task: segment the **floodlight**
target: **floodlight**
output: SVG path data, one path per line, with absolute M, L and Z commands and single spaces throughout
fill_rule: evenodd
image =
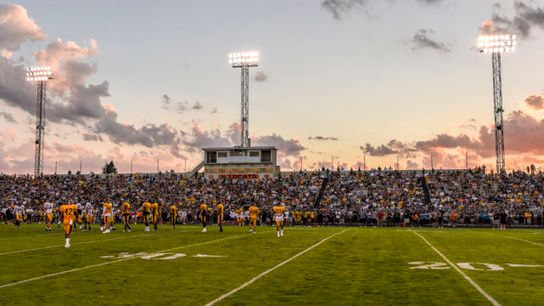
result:
M 233 68 L 239 68 L 243 66 L 254 67 L 258 66 L 259 56 L 259 52 L 257 51 L 247 51 L 243 52 L 229 53 L 229 64 L 231 64 Z
M 50 79 L 53 79 L 53 74 L 51 68 L 49 67 L 37 66 L 39 67 L 31 67 L 27 68 L 27 81 L 32 82 L 46 81 Z
M 501 34 L 499 35 L 482 35 L 478 37 L 478 47 L 481 53 L 510 53 L 516 50 L 512 47 L 516 45 L 516 35 L 510 34 Z

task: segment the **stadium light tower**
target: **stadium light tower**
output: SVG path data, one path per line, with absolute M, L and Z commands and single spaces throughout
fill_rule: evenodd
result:
M 46 96 L 46 81 L 53 78 L 53 74 L 50 67 L 38 66 L 40 67 L 31 67 L 27 69 L 27 81 L 37 83 L 37 99 L 36 122 L 35 154 L 34 175 L 36 177 L 43 175 L 44 153 L 43 155 L 44 145 L 45 112 Z
M 515 51 L 516 41 L 516 35 L 508 34 L 502 34 L 498 35 L 482 35 L 478 37 L 478 48 L 481 53 L 492 54 L 493 85 L 494 101 L 495 136 L 496 152 L 496 169 L 497 173 L 501 173 L 505 171 L 504 131 L 503 122 L 503 109 L 501 75 L 501 53 L 509 53 Z
M 257 67 L 259 59 L 259 51 L 247 51 L 245 52 L 229 53 L 229 63 L 234 68 L 241 68 L 241 147 L 249 147 L 250 145 L 248 128 L 249 118 L 249 67 Z

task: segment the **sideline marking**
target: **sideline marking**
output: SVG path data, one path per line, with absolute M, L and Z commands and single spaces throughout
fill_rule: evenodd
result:
M 227 256 L 219 255 L 213 255 L 201 254 L 197 254 L 190 257 L 203 258 L 216 258 L 225 257 Z
M 537 246 L 544 247 L 544 244 L 520 238 L 513 237 L 506 235 L 500 235 L 492 233 L 483 232 L 479 232 L 477 233 L 481 233 L 485 235 L 491 236 L 508 239 L 513 240 L 515 240 L 532 244 Z M 477 231 L 471 230 L 471 232 L 475 232 Z
M 164 234 L 168 233 L 167 232 L 163 232 L 161 233 L 154 234 L 148 235 L 150 234 L 145 234 L 129 236 L 112 238 L 96 240 L 91 241 L 73 242 L 72 245 L 77 245 L 97 243 L 105 241 L 110 241 L 135 238 L 146 236 L 152 237 Z M 4 255 L 8 255 L 21 253 L 34 251 L 47 249 L 60 247 L 64 247 L 63 243 L 62 245 L 55 245 L 43 247 L 28 249 L 9 251 L 0 253 L 0 256 Z M 179 232 L 192 232 L 192 229 L 191 231 L 187 230 L 188 231 L 176 231 Z
M 0 289 L 26 283 L 51 277 L 88 269 L 92 268 L 99 267 L 124 261 L 132 260 L 139 257 L 130 256 L 129 257 L 117 260 L 76 268 L 58 272 L 44 275 L 24 280 L 6 284 L 0 285 Z M 157 252 L 166 252 L 171 250 L 190 247 L 195 246 L 203 245 L 211 243 L 216 242 L 243 237 L 248 237 L 247 233 L 239 235 L 207 241 L 188 245 L 185 245 L 165 250 L 159 251 Z M 269 234 L 272 231 L 268 231 Z M 268 233 L 266 232 L 260 232 L 263 233 Z
M 495 237 L 500 237 L 508 239 L 520 241 L 525 242 L 538 246 L 544 247 L 544 244 L 520 238 L 512 237 L 508 236 L 504 236 L 495 234 L 489 234 L 488 232 L 488 235 L 497 236 Z
M 502 305 L 495 300 L 495 299 L 484 290 L 475 282 L 469 277 L 458 267 L 454 264 L 443 254 L 437 249 L 425 238 L 422 235 L 415 231 L 411 231 L 418 236 L 429 246 L 440 256 L 453 268 L 460 274 L 475 288 L 493 305 L 495 306 L 499 306 Z
M 347 229 L 340 232 L 336 233 L 325 238 L 321 240 L 312 246 L 302 251 L 288 259 L 267 270 L 256 276 L 247 282 L 227 293 L 222 295 L 221 296 L 206 304 L 206 306 L 210 306 L 215 304 L 250 285 L 267 274 L 284 265 L 288 263 L 294 259 L 302 255 L 323 243 L 333 237 L 341 234 L 347 231 Z

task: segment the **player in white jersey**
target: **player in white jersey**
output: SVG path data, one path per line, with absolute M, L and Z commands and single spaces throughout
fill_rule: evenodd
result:
M 44 204 L 45 220 L 46 226 L 45 231 L 51 231 L 51 227 L 53 219 L 53 210 L 54 208 L 52 203 L 47 202 L 45 203 Z
M 20 224 L 23 220 L 24 208 L 23 206 L 15 205 L 13 211 L 14 211 L 15 219 L 15 224 L 19 229 L 20 225 Z
M 274 219 L 276 226 L 277 237 L 280 237 L 284 235 L 283 233 L 283 229 L 285 217 L 285 208 L 282 204 L 281 206 L 275 206 L 273 207 L 274 215 Z
M 83 219 L 84 225 L 84 230 L 88 229 L 90 232 L 91 228 L 91 224 L 93 223 L 94 219 L 94 210 L 92 204 L 88 202 L 89 203 L 86 203 L 84 210 L 84 221 Z
M 34 215 L 34 210 L 30 207 L 25 210 L 26 218 L 26 220 L 27 224 L 31 224 L 32 223 L 32 219 Z

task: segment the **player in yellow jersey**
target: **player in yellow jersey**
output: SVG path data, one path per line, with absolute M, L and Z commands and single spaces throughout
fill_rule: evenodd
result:
M 177 215 L 178 209 L 176 205 L 174 204 L 173 203 L 170 207 L 170 220 L 173 227 L 175 229 L 177 219 Z
M 159 205 L 157 202 L 153 202 L 151 205 L 151 209 L 152 221 L 154 228 L 154 230 L 158 230 L 157 223 L 158 225 L 159 209 Z
M 121 209 L 121 213 L 123 218 L 124 228 L 124 232 L 131 232 L 130 221 L 130 207 L 131 207 L 129 203 L 125 201 L 126 202 L 123 202 Z
M 112 208 L 113 206 L 111 202 L 105 202 L 103 205 L 103 229 L 102 233 L 105 234 L 110 233 L 110 229 L 112 221 L 112 215 L 113 217 Z
M 61 205 L 59 212 L 63 218 L 63 222 L 65 234 L 66 244 L 65 243 L 65 248 L 70 248 L 70 235 L 73 228 L 75 216 L 76 213 L 77 215 L 77 206 L 74 204 L 70 204 L 73 202 L 68 200 L 68 204 Z
M 276 226 L 277 237 L 280 237 L 284 235 L 283 232 L 284 223 L 285 217 L 285 207 L 283 206 L 274 206 L 273 209 L 274 215 L 274 219 Z
M 144 231 L 150 231 L 149 226 L 149 220 L 151 213 L 151 203 L 150 203 L 146 201 L 142 205 L 142 211 L 144 224 L 145 226 Z
M 217 223 L 220 229 L 220 232 L 224 231 L 223 230 L 223 225 L 224 209 L 224 205 L 220 202 L 216 205 L 217 215 Z
M 208 207 L 206 203 L 202 202 L 199 208 L 200 210 L 200 220 L 203 227 L 202 233 L 203 232 L 207 232 L 206 226 L 207 218 L 208 210 L 207 212 Z
M 256 231 L 257 218 L 259 214 L 259 208 L 254 204 L 253 204 L 249 207 L 250 223 L 250 232 L 251 232 L 255 233 Z

